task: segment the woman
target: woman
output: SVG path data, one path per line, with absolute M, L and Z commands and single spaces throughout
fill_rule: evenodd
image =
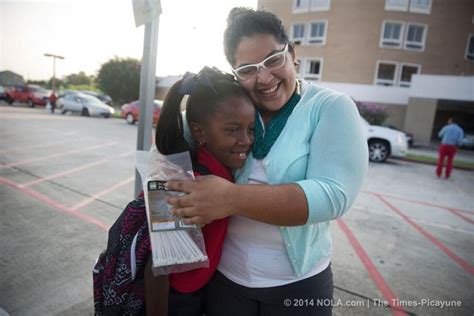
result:
M 190 223 L 205 224 L 213 220 L 231 216 L 220 264 L 207 289 L 206 315 L 236 314 L 241 315 L 285 315 L 331 314 L 331 304 L 320 304 L 332 298 L 333 286 L 330 264 L 331 244 L 328 222 L 343 215 L 353 203 L 362 185 L 368 162 L 368 151 L 358 112 L 350 98 L 334 91 L 296 80 L 296 55 L 280 19 L 268 12 L 242 8 L 236 8 L 231 11 L 224 37 L 225 53 L 237 79 L 250 95 L 258 109 L 256 122 L 254 147 L 243 168 L 235 174 L 237 185 L 214 176 L 201 177 L 192 182 L 171 181 L 167 184 L 171 189 L 190 193 L 183 197 L 168 199 L 175 208 L 174 213 Z

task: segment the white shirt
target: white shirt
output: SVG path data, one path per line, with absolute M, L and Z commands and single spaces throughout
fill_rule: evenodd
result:
M 304 275 L 300 277 L 296 277 L 289 259 L 279 227 L 239 216 L 231 216 L 229 223 L 226 238 L 224 243 L 222 255 L 218 269 L 222 274 L 232 281 L 240 285 L 248 287 L 257 288 L 280 286 L 298 281 L 315 275 L 327 268 L 330 262 L 330 258 L 326 257 L 316 264 L 314 268 Z M 265 170 L 261 160 L 256 160 L 249 178 L 249 184 L 267 184 L 267 178 Z

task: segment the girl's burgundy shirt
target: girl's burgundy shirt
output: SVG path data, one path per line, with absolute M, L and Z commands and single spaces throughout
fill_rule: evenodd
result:
M 169 278 L 170 286 L 179 292 L 184 293 L 189 293 L 198 290 L 208 283 L 217 268 L 221 257 L 224 240 L 226 235 L 229 218 L 224 218 L 212 222 L 206 225 L 202 229 L 206 250 L 209 261 L 209 267 L 197 269 L 179 273 L 171 274 Z M 213 155 L 203 148 L 199 147 L 197 154 L 197 163 L 203 166 L 209 170 L 210 174 L 218 176 L 230 181 L 234 183 L 234 179 L 229 169 L 220 163 Z M 195 176 L 201 175 L 195 171 Z

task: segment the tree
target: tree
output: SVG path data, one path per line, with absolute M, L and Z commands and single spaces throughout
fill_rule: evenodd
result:
M 56 90 L 60 90 L 64 88 L 65 86 L 65 84 L 63 80 L 56 78 L 55 80 L 55 84 Z M 53 87 L 53 78 L 51 77 L 48 81 L 46 85 L 46 86 L 48 89 L 52 89 Z
M 112 97 L 116 104 L 120 104 L 132 101 L 138 99 L 139 95 L 140 73 L 140 62 L 138 59 L 130 58 L 124 58 L 114 57 L 114 58 L 103 64 L 98 73 L 96 80 L 99 88 L 104 92 Z
M 82 71 L 81 71 L 77 74 L 71 74 L 65 77 L 65 83 L 66 81 L 68 85 L 91 85 L 93 81 L 92 76 L 88 76 Z
M 377 104 L 364 102 L 355 102 L 359 111 L 360 115 L 365 119 L 366 119 L 369 124 L 374 125 L 380 125 L 387 119 L 388 115 L 387 110 L 382 106 Z
M 27 84 L 33 84 L 42 86 L 46 86 L 47 84 L 46 80 L 27 80 Z

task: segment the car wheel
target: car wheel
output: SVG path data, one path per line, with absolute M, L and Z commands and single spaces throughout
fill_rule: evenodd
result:
M 13 104 L 13 99 L 11 97 L 7 96 L 6 99 L 5 99 L 8 104 L 11 105 Z
M 110 114 L 106 114 L 105 113 L 104 118 L 110 118 Z
M 90 116 L 90 114 L 87 108 L 85 107 L 84 107 L 81 112 L 81 115 L 84 116 Z
M 386 141 L 378 140 L 373 140 L 369 142 L 369 160 L 373 162 L 383 162 L 388 158 L 389 154 L 389 146 L 387 142 Z
M 32 108 L 36 107 L 35 106 L 35 105 L 31 99 L 28 99 L 28 106 Z
M 133 124 L 135 123 L 135 119 L 133 115 L 134 114 L 128 113 L 126 116 L 126 120 L 128 124 Z

